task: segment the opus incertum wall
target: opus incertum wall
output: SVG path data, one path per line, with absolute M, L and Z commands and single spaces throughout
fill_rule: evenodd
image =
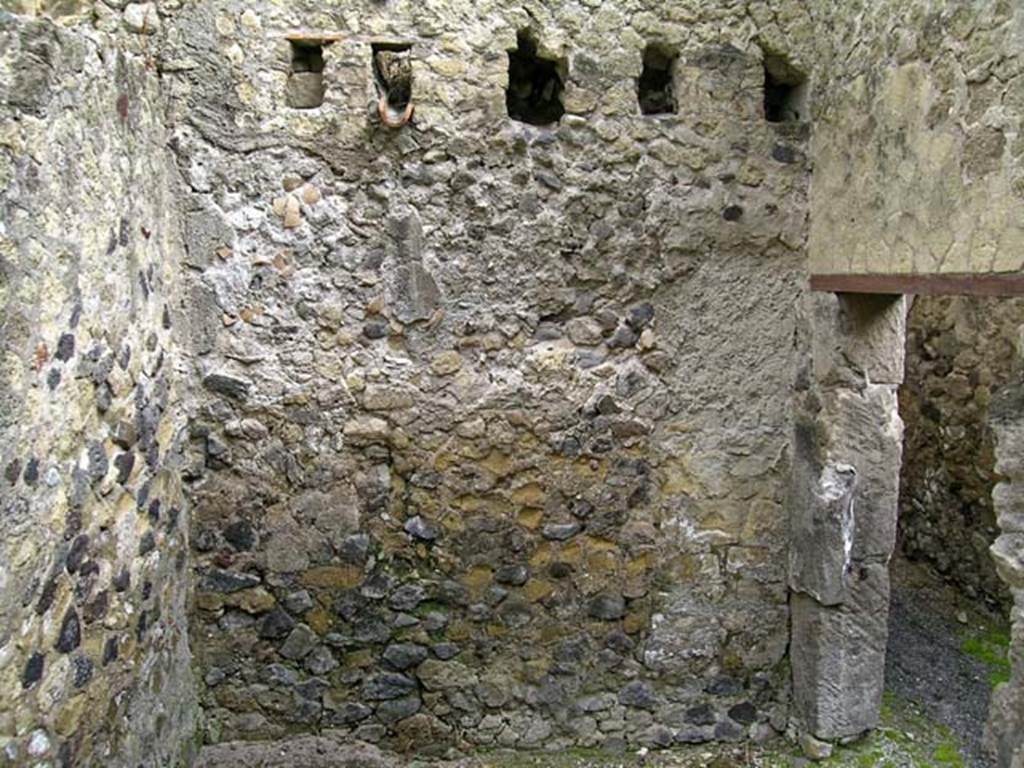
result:
M 874 725 L 887 600 L 885 572 L 900 434 L 893 393 L 901 373 L 903 302 L 810 297 L 806 273 L 855 272 L 866 227 L 836 217 L 863 209 L 877 175 L 847 183 L 842 166 L 864 167 L 853 147 L 890 146 L 881 101 L 914 110 L 948 91 L 958 123 L 985 128 L 948 140 L 970 159 L 949 194 L 980 183 L 1003 208 L 972 216 L 978 242 L 1013 243 L 1015 198 L 994 195 L 1014 181 L 1010 57 L 983 55 L 1016 39 L 1020 14 L 1006 3 L 914 6 L 926 32 L 878 43 L 895 3 L 860 12 L 793 1 L 716 8 L 703 2 L 553 3 L 351 2 L 48 3 L 6 0 L 0 75 L 4 384 L 0 683 L 0 750 L 12 764 L 171 765 L 189 762 L 192 744 L 326 731 L 409 750 L 680 743 L 765 737 L 790 725 L 822 738 L 850 736 Z M 989 59 L 1006 91 L 965 96 Z M 966 32 L 976 51 L 949 62 L 932 47 Z M 939 156 L 920 130 L 905 153 L 908 168 Z M 1002 269 L 1004 247 L 972 263 Z M 869 126 L 850 118 L 856 108 L 880 113 Z M 870 218 L 891 240 L 891 215 Z M 819 157 L 809 204 L 809 167 Z
M 186 234 L 193 390 L 188 478 L 197 591 L 191 638 L 201 674 L 206 740 L 268 738 L 326 728 L 401 748 L 606 746 L 744 739 L 785 728 L 788 717 L 786 538 L 792 387 L 806 353 L 803 314 L 806 122 L 765 120 L 765 37 L 787 51 L 787 37 L 768 23 L 758 32 L 743 13 L 726 18 L 648 1 L 633 9 L 565 3 L 556 8 L 427 3 L 324 9 L 321 3 L 257 6 L 224 2 L 191 5 L 174 16 L 167 57 L 191 64 L 170 76 L 176 157 L 186 184 Z M 298 41 L 318 48 L 316 98 L 293 102 Z
M 177 440 L 185 420 L 177 344 L 182 246 L 174 170 L 169 161 L 160 85 L 148 43 L 133 30 L 100 32 L 77 16 L 37 21 L 0 11 L 0 480 L 0 766 L 172 766 L 188 764 L 194 751 L 197 703 L 188 647 L 188 508 L 181 486 Z M 73 4 L 62 4 L 62 13 L 74 14 Z

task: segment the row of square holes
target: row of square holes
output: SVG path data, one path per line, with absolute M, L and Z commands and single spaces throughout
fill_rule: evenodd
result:
M 537 42 L 526 32 L 519 32 L 517 50 L 509 52 L 509 84 L 506 94 L 507 111 L 512 119 L 535 125 L 556 124 L 563 114 L 562 92 L 567 74 L 565 61 L 544 59 L 537 54 Z M 806 78 L 779 57 L 767 56 L 764 68 L 764 115 L 768 122 L 796 122 L 805 119 Z M 641 113 L 646 115 L 671 114 L 677 111 L 672 72 L 679 55 L 664 46 L 651 44 L 644 50 L 642 72 L 638 81 L 638 97 Z M 292 41 L 292 74 L 290 79 L 289 102 L 295 108 L 315 108 L 322 104 L 324 95 L 323 72 L 323 43 L 311 41 Z M 377 54 L 381 51 L 408 51 L 408 45 L 375 45 L 373 47 L 375 72 L 377 76 Z

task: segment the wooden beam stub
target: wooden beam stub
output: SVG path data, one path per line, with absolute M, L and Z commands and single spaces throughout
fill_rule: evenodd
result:
M 932 274 L 811 274 L 810 285 L 812 291 L 823 292 L 896 295 L 900 294 L 931 295 L 1014 296 L 1024 295 L 1024 273 L 1015 272 L 1011 273 L 956 273 Z

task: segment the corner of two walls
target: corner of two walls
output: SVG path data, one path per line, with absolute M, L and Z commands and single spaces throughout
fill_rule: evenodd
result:
M 181 392 L 174 339 L 181 246 L 174 173 L 167 154 L 162 94 L 136 4 L 118 13 L 100 4 L 64 3 L 57 18 L 35 17 L 37 3 L 21 3 L 17 15 L 0 12 L 0 351 L 0 688 L 0 765 L 172 767 L 191 763 L 197 710 L 187 642 L 188 511 L 178 477 Z

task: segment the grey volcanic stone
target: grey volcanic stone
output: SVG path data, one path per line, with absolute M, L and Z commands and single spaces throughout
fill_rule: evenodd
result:
M 252 386 L 250 381 L 228 374 L 222 373 L 211 373 L 205 376 L 202 383 L 206 389 L 233 399 L 244 401 L 248 398 Z
M 546 539 L 560 541 L 567 540 L 581 531 L 583 527 L 577 522 L 557 524 L 549 524 L 544 526 L 542 530 L 542 534 Z
M 793 635 L 791 654 L 793 669 L 795 706 L 807 729 L 820 739 L 830 739 L 859 734 L 877 725 L 883 687 L 884 663 L 888 631 L 889 580 L 887 566 L 870 562 L 859 567 L 850 585 L 848 601 L 841 606 L 824 606 L 803 593 L 794 593 L 791 600 Z M 850 647 L 857 647 L 857 655 L 849 654 Z
M 716 717 L 712 708 L 707 704 L 701 704 L 686 710 L 685 715 L 685 720 L 694 725 L 700 726 L 713 725 L 716 721 Z
M 399 768 L 408 761 L 385 754 L 370 744 L 350 741 L 339 737 L 317 736 L 302 736 L 285 740 L 266 742 L 228 742 L 203 748 L 195 768 L 304 768 Z
M 74 608 L 69 608 L 65 614 L 63 619 L 57 640 L 54 647 L 58 652 L 66 654 L 71 652 L 77 648 L 81 642 L 81 629 L 78 615 Z
M 424 646 L 412 643 L 400 643 L 387 646 L 382 657 L 386 663 L 396 670 L 401 671 L 416 666 L 426 659 L 428 654 L 427 650 Z
M 328 716 L 331 723 L 339 725 L 351 725 L 364 720 L 373 714 L 373 710 L 367 705 L 357 702 L 345 702 L 332 710 Z
M 495 573 L 495 581 L 501 584 L 505 584 L 515 586 L 521 586 L 525 584 L 529 577 L 529 571 L 526 566 L 513 564 L 500 566 Z
M 217 569 L 212 569 L 200 577 L 200 587 L 204 590 L 214 592 L 230 593 L 253 587 L 261 583 L 260 577 L 247 573 L 241 573 Z
M 645 681 L 638 680 L 628 684 L 619 691 L 618 698 L 619 703 L 631 707 L 645 709 L 654 709 L 657 704 L 657 697 L 651 685 Z
M 419 540 L 431 542 L 437 539 L 440 534 L 440 527 L 434 523 L 417 515 L 407 520 L 404 526 L 404 530 L 412 536 Z
M 396 699 L 384 701 L 377 705 L 375 712 L 378 718 L 386 724 L 391 724 L 412 716 L 420 710 L 422 703 L 418 695 L 412 695 Z
M 612 621 L 620 619 L 625 615 L 625 600 L 621 595 L 611 594 L 603 594 L 592 599 L 588 605 L 588 612 L 591 617 L 607 621 Z
M 381 673 L 367 680 L 362 687 L 362 696 L 369 701 L 378 701 L 396 699 L 407 695 L 414 691 L 418 688 L 416 681 L 408 676 L 396 673 Z
M 24 689 L 30 688 L 41 680 L 43 674 L 45 662 L 45 656 L 38 652 L 33 652 L 30 656 L 23 670 L 21 682 Z
M 846 577 L 850 564 L 851 550 L 847 543 L 852 541 L 854 533 L 854 503 L 857 474 L 852 466 L 829 464 L 824 467 L 816 480 L 808 478 L 799 482 L 815 484 L 800 502 L 804 509 L 795 511 L 790 527 L 791 535 L 789 574 L 791 588 L 809 594 L 824 605 L 837 605 L 844 601 L 846 594 Z
M 276 607 L 265 615 L 260 624 L 258 633 L 261 638 L 274 640 L 286 638 L 295 626 L 295 622 L 290 615 L 279 607 Z
M 305 624 L 299 624 L 293 629 L 280 649 L 280 654 L 286 658 L 294 660 L 301 659 L 311 652 L 318 642 L 318 636 Z

